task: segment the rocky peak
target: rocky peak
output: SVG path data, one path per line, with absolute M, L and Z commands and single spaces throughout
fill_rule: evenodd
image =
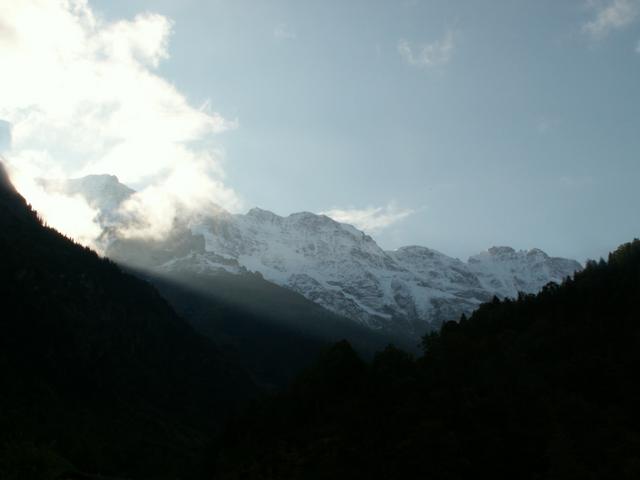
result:
M 266 210 L 256 207 L 254 207 L 247 212 L 246 216 L 260 222 L 276 223 L 280 223 L 282 221 L 282 217 L 270 211 Z
M 535 258 L 539 259 L 546 260 L 550 258 L 545 252 L 537 248 L 533 248 L 527 252 L 527 257 L 530 258 Z
M 397 257 L 413 258 L 418 259 L 434 259 L 438 258 L 445 257 L 445 255 L 435 250 L 426 247 L 415 245 L 401 247 L 391 252 Z
M 504 246 L 496 246 L 489 248 L 487 252 L 492 256 L 497 257 L 508 257 L 513 256 L 516 252 L 512 247 Z

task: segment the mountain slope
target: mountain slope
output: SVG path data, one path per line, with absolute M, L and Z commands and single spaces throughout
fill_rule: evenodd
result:
M 363 357 L 371 358 L 375 352 L 382 349 L 391 341 L 412 350 L 418 347 L 417 343 L 405 338 L 392 338 L 378 334 L 349 320 L 331 313 L 300 295 L 264 280 L 258 275 L 248 274 L 236 275 L 222 272 L 214 275 L 182 271 L 166 275 L 137 273 L 152 282 L 176 310 L 200 332 L 213 339 L 217 345 L 254 375 L 256 382 L 267 388 L 284 387 L 304 368 L 311 364 L 322 350 L 333 343 L 342 339 L 348 339 Z
M 231 425 L 219 444 L 217 478 L 227 479 L 416 478 L 468 479 L 477 478 L 541 480 L 562 479 L 640 479 L 640 382 L 637 375 L 640 368 L 640 240 L 636 240 L 611 253 L 608 262 L 589 263 L 584 270 L 560 286 L 549 284 L 538 295 L 522 295 L 516 300 L 496 300 L 482 305 L 468 320 L 446 323 L 440 331 L 424 337 L 424 355 L 417 359 L 391 347 L 378 355 L 371 364 L 363 363 L 347 343 L 336 344 L 315 366 L 300 376 L 287 393 L 267 400 Z
M 571 260 L 550 257 L 538 249 L 517 252 L 509 247 L 495 247 L 473 257 L 466 263 L 424 247 L 412 246 L 386 252 L 369 236 L 350 225 L 339 223 L 326 216 L 302 212 L 283 217 L 255 207 L 245 215 L 234 215 L 213 206 L 209 210 L 175 218 L 173 231 L 162 241 L 149 241 L 113 236 L 106 250 L 107 255 L 120 263 L 165 274 L 188 271 L 199 274 L 259 272 L 267 281 L 294 291 L 325 308 L 371 329 L 392 335 L 417 338 L 426 331 L 470 312 L 492 297 L 516 297 L 518 292 L 535 293 L 550 281 L 559 282 L 581 268 L 580 264 Z M 87 180 L 79 179 L 67 181 L 69 193 L 82 193 L 91 205 L 109 205 L 101 210 L 104 225 L 113 235 L 117 230 L 118 205 L 112 192 L 124 192 L 126 188 L 113 177 L 102 176 L 101 185 L 110 184 L 109 188 L 79 189 Z
M 539 250 L 517 252 L 507 247 L 491 249 L 465 263 L 425 247 L 404 247 L 396 251 L 383 251 L 370 236 L 349 225 L 341 224 L 325 216 L 302 212 L 285 217 L 253 208 L 247 215 L 231 215 L 225 212 L 202 218 L 175 230 L 169 240 L 154 248 L 150 242 L 115 240 L 106 251 L 109 256 L 124 263 L 133 263 L 167 273 L 187 270 L 203 273 L 228 272 L 232 273 L 259 272 L 266 280 L 295 291 L 332 312 L 345 316 L 372 329 L 391 334 L 416 337 L 448 320 L 458 319 L 495 295 L 502 297 L 515 297 L 519 291 L 534 293 L 551 281 L 560 282 L 582 267 L 575 261 L 549 257 Z
M 234 405 L 256 392 L 246 372 L 230 362 L 206 339 L 195 333 L 147 283 L 125 274 L 113 263 L 72 242 L 53 230 L 42 226 L 36 215 L 14 190 L 4 170 L 0 165 L 0 274 L 3 313 L 0 321 L 0 478 L 44 478 L 61 468 L 77 468 L 88 471 L 142 478 L 170 478 L 195 476 L 202 451 L 211 433 Z
M 155 285 L 180 315 L 199 331 L 209 337 L 238 364 L 247 368 L 256 382 L 267 388 L 283 386 L 304 367 L 316 358 L 318 352 L 335 341 L 347 338 L 364 356 L 369 356 L 392 341 L 411 349 L 418 348 L 416 339 L 384 337 L 327 310 L 296 293 L 269 282 L 240 268 L 233 270 L 234 274 L 198 268 L 198 255 L 206 252 L 204 239 L 176 221 L 170 234 L 162 240 L 130 240 L 113 242 L 110 251 L 130 273 L 143 278 Z M 129 217 L 118 214 L 118 206 L 134 192 L 118 182 L 117 178 L 109 175 L 94 175 L 82 178 L 60 181 L 41 181 L 52 192 L 83 196 L 91 206 L 99 210 L 98 220 L 105 229 L 107 238 L 113 225 L 123 225 Z M 151 268 L 169 262 L 172 266 L 170 270 Z M 118 250 L 118 245 L 126 245 L 126 249 Z M 225 262 L 221 256 L 216 262 Z

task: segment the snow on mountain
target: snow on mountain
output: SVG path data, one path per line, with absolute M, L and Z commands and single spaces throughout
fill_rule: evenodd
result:
M 470 268 L 476 275 L 485 289 L 494 293 L 500 297 L 516 297 L 519 291 L 531 293 L 541 290 L 543 286 L 551 281 L 560 283 L 568 276 L 582 267 L 578 262 L 564 258 L 550 257 L 543 251 L 535 248 L 528 251 L 517 251 L 509 247 L 494 247 L 470 258 L 468 264 Z
M 257 272 L 267 280 L 295 291 L 328 309 L 374 329 L 409 335 L 417 335 L 448 320 L 457 320 L 494 296 L 515 297 L 520 291 L 534 294 L 550 281 L 560 282 L 581 268 L 580 264 L 572 260 L 550 257 L 540 250 L 516 251 L 509 247 L 495 247 L 472 257 L 466 263 L 426 247 L 410 246 L 386 252 L 370 236 L 350 225 L 337 222 L 327 216 L 304 212 L 283 217 L 255 207 L 246 214 L 235 215 L 220 209 L 210 214 L 203 212 L 196 218 L 176 219 L 174 231 L 163 241 L 116 239 L 107 250 L 107 254 L 117 261 L 169 273 L 183 270 L 212 273 L 223 271 L 238 274 Z M 112 188 L 86 188 L 80 192 L 94 205 L 103 205 L 113 209 L 112 201 L 121 190 Z

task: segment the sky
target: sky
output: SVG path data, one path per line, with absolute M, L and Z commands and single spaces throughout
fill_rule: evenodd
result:
M 540 248 L 550 254 L 582 260 L 604 256 L 619 244 L 640 236 L 640 216 L 637 211 L 640 167 L 640 0 L 367 1 L 149 0 L 0 0 L 0 149 L 20 190 L 54 224 L 87 243 L 96 233 L 90 206 L 39 192 L 33 178 L 109 173 L 141 192 L 126 207 L 147 216 L 154 229 L 181 203 L 198 209 L 210 201 L 238 213 L 255 206 L 285 215 L 298 211 L 324 213 L 362 228 L 387 249 L 415 243 L 464 259 L 493 245 L 509 245 L 517 249 Z

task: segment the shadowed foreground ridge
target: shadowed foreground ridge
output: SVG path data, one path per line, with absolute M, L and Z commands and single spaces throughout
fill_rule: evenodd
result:
M 130 478 L 197 478 L 203 450 L 211 434 L 234 405 L 255 391 L 245 372 L 227 361 L 212 344 L 183 322 L 149 284 L 122 272 L 117 266 L 44 226 L 12 186 L 0 164 L 0 246 L 3 256 L 0 266 L 0 292 L 2 304 L 0 346 L 0 479 L 48 479 L 67 471 L 83 471 Z
M 285 394 L 265 402 L 231 425 L 220 442 L 217 471 L 223 479 L 422 478 L 447 479 L 491 478 L 518 479 L 640 479 L 640 316 L 638 312 L 640 293 L 640 241 L 636 240 L 610 254 L 608 261 L 593 262 L 561 286 L 550 284 L 538 295 L 521 295 L 518 300 L 486 303 L 468 319 L 446 323 L 440 332 L 424 337 L 424 355 L 417 359 L 390 347 L 368 365 L 361 361 L 347 343 L 337 344 Z

